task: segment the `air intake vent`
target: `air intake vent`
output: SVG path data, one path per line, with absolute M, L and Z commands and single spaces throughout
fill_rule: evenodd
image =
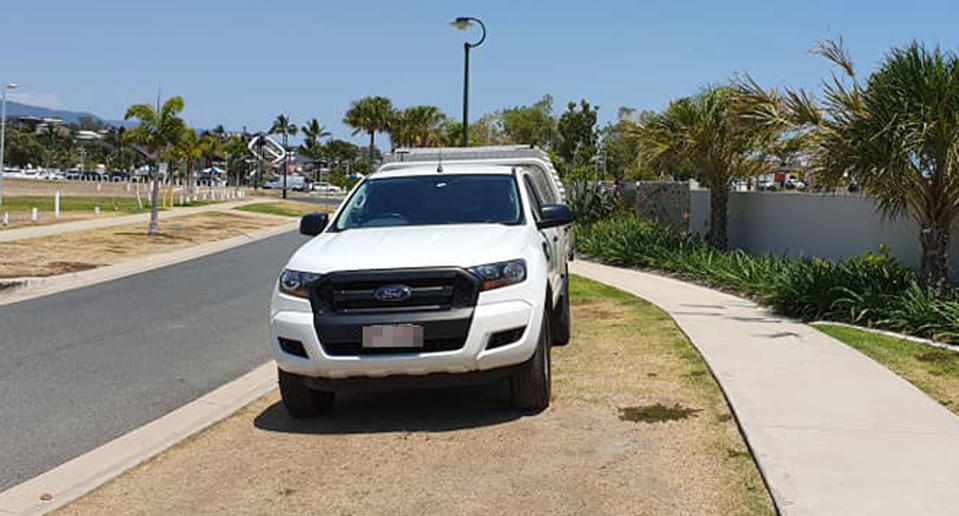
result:
M 518 341 L 522 336 L 525 331 L 525 327 L 520 327 L 495 333 L 491 335 L 487 344 L 486 349 L 492 349 L 511 344 Z

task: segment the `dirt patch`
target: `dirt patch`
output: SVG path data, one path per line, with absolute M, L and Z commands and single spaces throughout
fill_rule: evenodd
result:
M 720 418 L 730 413 L 712 377 L 687 375 L 704 367 L 693 349 L 667 316 L 647 303 L 603 297 L 611 290 L 579 278 L 573 278 L 573 336 L 569 346 L 553 349 L 554 395 L 551 408 L 535 416 L 509 409 L 509 388 L 505 383 L 475 388 L 381 392 L 340 396 L 330 415 L 298 421 L 288 417 L 274 391 L 227 420 L 137 468 L 61 511 L 65 514 L 504 514 L 770 514 L 772 504 L 734 423 Z M 639 424 L 619 417 L 634 410 L 659 403 L 670 416 L 654 424 Z M 597 313 L 619 314 L 615 325 Z
M 43 277 L 91 269 L 145 256 L 174 250 L 241 235 L 248 232 L 289 222 L 289 219 L 232 211 L 224 212 L 210 211 L 164 221 L 161 214 L 160 234 L 154 237 L 146 236 L 147 223 L 143 223 L 69 233 L 45 237 L 0 243 L 0 278 Z
M 955 358 L 955 352 L 929 352 L 917 355 L 916 354 L 916 359 L 920 361 L 927 362 L 941 362 L 950 360 Z
M 61 273 L 66 273 L 75 272 L 92 269 L 97 267 L 100 265 L 95 263 L 90 263 L 70 261 L 53 261 L 48 264 L 51 269 L 61 271 Z
M 673 421 L 685 419 L 701 411 L 701 409 L 697 409 L 685 407 L 678 403 L 671 406 L 666 406 L 660 403 L 652 405 L 619 408 L 620 412 L 619 418 L 624 421 L 640 422 L 647 423 L 656 423 L 668 421 Z

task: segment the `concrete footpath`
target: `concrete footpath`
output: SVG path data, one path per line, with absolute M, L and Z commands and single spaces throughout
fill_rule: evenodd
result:
M 578 261 L 571 264 L 571 272 L 628 291 L 666 310 L 702 354 L 725 393 L 781 513 L 789 515 L 882 514 L 959 514 L 959 418 L 909 383 L 871 359 L 807 325 L 772 314 L 752 302 L 725 293 L 649 273 Z
M 102 228 L 150 221 L 150 212 L 129 215 L 113 216 L 36 226 L 31 226 L 6 230 L 0 229 L 0 242 L 14 241 L 24 239 L 41 237 L 71 232 Z M 161 221 L 166 219 L 190 215 L 204 212 L 228 210 L 236 207 L 259 202 L 267 202 L 272 199 L 254 198 L 248 198 L 239 201 L 219 202 L 201 206 L 168 209 L 160 212 L 159 217 Z

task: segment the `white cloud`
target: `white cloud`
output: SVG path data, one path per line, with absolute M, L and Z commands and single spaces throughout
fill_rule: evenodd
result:
M 25 91 L 12 91 L 7 94 L 7 99 L 17 102 L 29 105 L 43 107 L 51 109 L 58 109 L 62 107 L 62 103 L 57 95 L 52 93 L 44 93 Z

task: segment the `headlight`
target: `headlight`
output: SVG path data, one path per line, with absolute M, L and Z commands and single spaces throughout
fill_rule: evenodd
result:
M 311 283 L 319 279 L 320 275 L 312 273 L 302 272 L 291 270 L 284 270 L 281 274 L 279 280 L 279 287 L 280 292 L 289 295 L 302 298 L 309 298 L 309 292 L 308 288 Z
M 479 278 L 483 283 L 482 290 L 489 290 L 519 283 L 526 279 L 526 265 L 523 259 L 509 261 L 477 266 L 467 269 L 473 274 Z

